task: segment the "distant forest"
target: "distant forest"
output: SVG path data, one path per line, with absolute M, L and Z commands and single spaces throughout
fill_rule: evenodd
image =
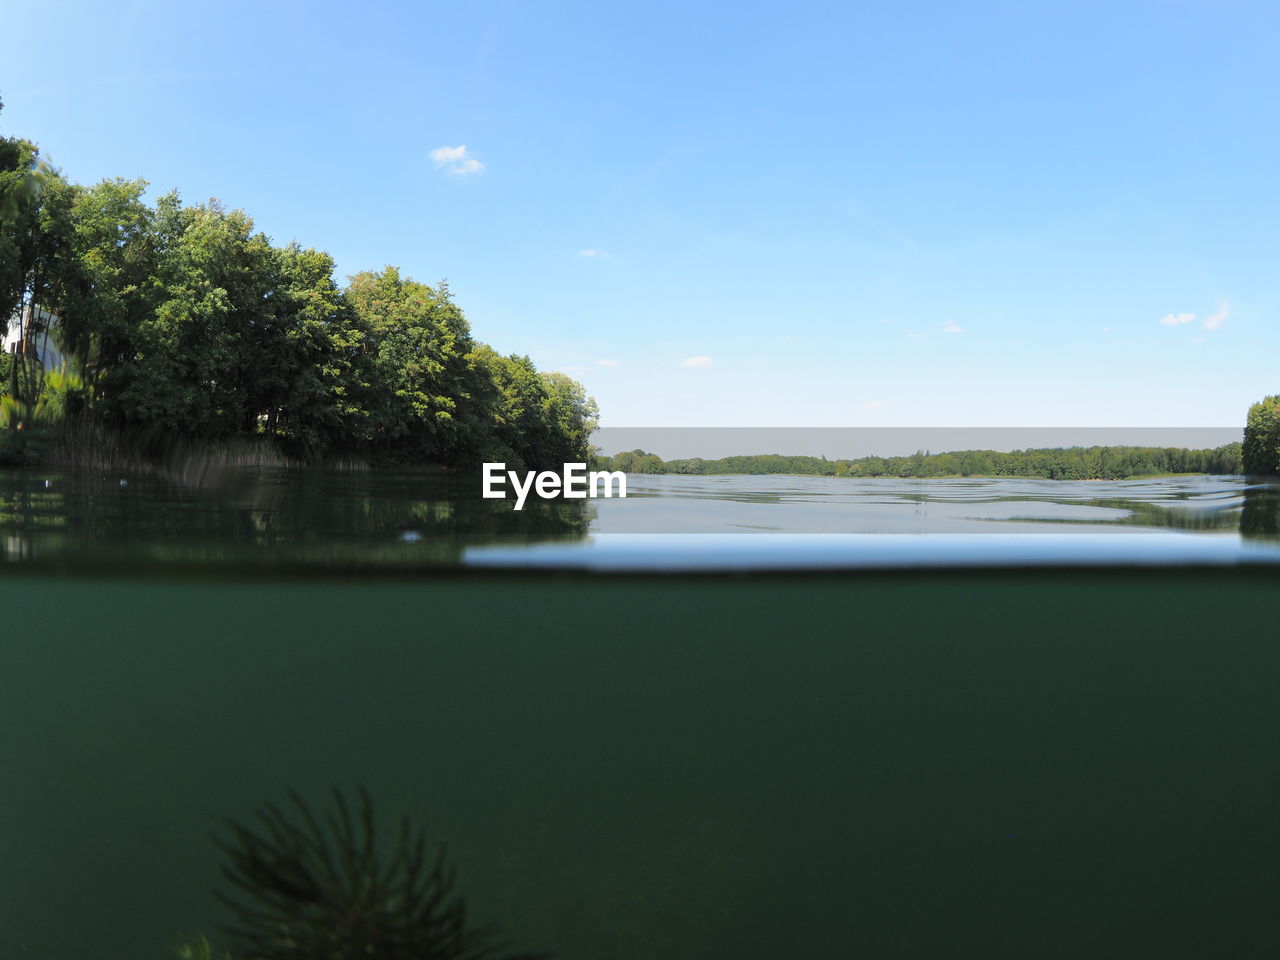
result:
M 981 450 L 930 453 L 922 451 L 905 456 L 829 460 L 825 457 L 767 455 L 735 456 L 711 460 L 696 458 L 665 461 L 654 454 L 636 450 L 598 458 L 598 463 L 606 469 L 645 474 L 721 475 L 740 474 L 781 474 L 844 477 L 884 477 L 907 478 L 946 477 L 1033 477 L 1060 480 L 1121 479 L 1164 474 L 1242 474 L 1241 443 L 1232 443 L 1213 449 L 1195 449 L 1113 446 L 1076 447 L 1063 449 L 1031 449 L 1008 452 Z

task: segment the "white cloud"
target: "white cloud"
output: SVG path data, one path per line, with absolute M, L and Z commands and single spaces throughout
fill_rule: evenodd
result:
M 1191 313 L 1182 313 L 1174 314 L 1170 313 L 1160 319 L 1159 323 L 1170 326 L 1175 326 L 1185 324 L 1195 320 L 1195 314 Z
M 925 335 L 917 332 L 909 332 L 905 335 L 909 338 L 917 340 L 919 339 L 923 339 Z
M 1218 329 L 1226 322 L 1228 315 L 1228 305 L 1224 303 L 1215 313 L 1210 316 L 1205 318 L 1203 324 L 1205 330 L 1213 331 Z
M 942 331 L 947 333 L 954 334 L 963 333 L 964 329 L 952 321 L 948 321 L 941 326 Z
M 459 162 L 467 156 L 467 149 L 466 145 L 461 145 L 457 147 L 452 147 L 444 146 L 431 151 L 431 157 L 437 165 L 442 165 Z
M 880 409 L 888 406 L 884 401 L 869 401 L 861 404 L 861 408 L 867 410 Z
M 1201 343 L 1205 341 L 1206 337 L 1195 337 L 1197 338 L 1192 338 L 1191 343 Z
M 455 147 L 443 146 L 430 151 L 430 157 L 437 168 L 443 168 L 447 174 L 463 176 L 482 172 L 485 168 L 483 164 L 474 158 L 470 153 L 466 144 Z
M 580 256 L 589 258 L 596 257 L 607 257 L 610 255 L 606 251 L 594 249 L 584 249 L 579 251 Z
M 1111 327 L 1104 327 L 1100 329 L 1104 333 L 1109 333 L 1113 332 L 1113 328 Z
M 706 355 L 697 355 L 680 362 L 679 366 L 683 367 L 698 368 L 707 368 L 713 365 L 712 359 Z
M 619 366 L 618 361 L 610 359 L 601 359 L 597 361 L 599 366 L 608 367 L 615 367 Z

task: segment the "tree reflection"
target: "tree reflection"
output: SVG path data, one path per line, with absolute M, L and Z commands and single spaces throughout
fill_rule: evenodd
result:
M 1240 522 L 1240 532 L 1243 537 L 1254 539 L 1275 539 L 1280 536 L 1280 487 L 1270 484 L 1247 487 L 1244 492 L 1244 504 Z
M 579 539 L 585 535 L 596 512 L 590 500 L 529 500 L 522 511 L 515 511 L 511 500 L 481 500 L 475 477 L 442 470 L 345 472 L 320 470 L 255 469 L 226 472 L 218 484 L 192 488 L 152 477 L 121 478 L 87 474 L 43 475 L 0 470 L 0 559 L 122 572 L 156 566 L 188 565 L 225 573 L 322 568 L 399 571 L 455 565 L 465 547 L 480 544 Z

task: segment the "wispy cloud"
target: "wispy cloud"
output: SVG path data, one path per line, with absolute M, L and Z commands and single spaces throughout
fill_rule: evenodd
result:
M 1204 319 L 1203 326 L 1205 330 L 1212 331 L 1219 329 L 1226 322 L 1228 315 L 1228 305 L 1224 302 L 1215 313 Z
M 470 153 L 468 148 L 465 144 L 454 147 L 443 146 L 430 151 L 430 157 L 437 168 L 443 168 L 447 174 L 463 176 L 480 173 L 485 169 L 484 164 L 474 158 Z
M 708 368 L 713 366 L 712 358 L 706 355 L 697 355 L 680 362 L 679 366 L 693 368 Z
M 599 366 L 606 367 L 618 367 L 620 362 L 610 359 L 601 359 L 597 361 Z
M 588 258 L 603 257 L 608 257 L 609 253 L 606 251 L 594 249 L 584 249 L 579 251 L 579 256 Z
M 867 410 L 882 409 L 888 405 L 882 401 L 869 401 L 861 404 L 861 408 Z
M 953 321 L 948 321 L 941 326 L 943 332 L 951 334 L 956 334 L 963 333 L 965 330 Z
M 1176 326 L 1186 324 L 1195 320 L 1195 314 L 1191 313 L 1180 313 L 1176 314 L 1170 313 L 1160 319 L 1159 323 L 1170 326 Z
M 585 366 L 573 365 L 559 367 L 559 372 L 570 374 L 578 374 L 588 372 L 593 368 Z

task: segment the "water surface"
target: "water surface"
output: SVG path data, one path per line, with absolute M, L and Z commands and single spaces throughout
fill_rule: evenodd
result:
M 776 960 L 780 957 L 1275 957 L 1280 718 L 1276 708 L 1277 490 L 1233 476 L 1096 484 L 1037 481 L 862 481 L 784 477 L 633 477 L 630 499 L 537 503 L 518 513 L 450 474 L 247 471 L 185 484 L 147 478 L 0 472 L 0 847 L 0 958 L 164 959 L 185 930 L 214 935 L 231 919 L 213 894 L 221 879 L 210 831 L 296 789 L 320 807 L 330 786 L 366 786 L 386 820 L 405 812 L 450 849 L 475 921 L 499 923 L 519 948 L 551 950 L 560 960 Z
M 875 565 L 880 550 L 887 559 L 912 550 L 918 561 L 962 562 L 971 549 L 975 563 L 998 559 L 1008 536 L 1040 537 L 1009 548 L 1010 559 L 1052 561 L 1056 552 L 1078 558 L 1085 544 L 1060 538 L 1087 535 L 1100 560 L 1131 563 L 1142 553 L 1216 562 L 1246 541 L 1265 543 L 1280 531 L 1280 489 L 1240 477 L 1191 477 L 1099 482 L 999 479 L 911 480 L 757 476 L 697 477 L 631 475 L 627 499 L 530 501 L 518 512 L 513 501 L 480 499 L 476 478 L 438 471 L 366 472 L 251 470 L 226 472 L 194 484 L 156 478 L 0 471 L 0 557 L 29 566 L 141 573 L 152 571 L 292 573 L 322 569 L 344 573 L 408 572 L 493 564 L 547 563 L 547 556 L 581 557 L 583 550 L 620 549 L 616 535 L 793 534 L 752 544 L 717 541 L 718 554 L 748 556 L 766 567 L 772 554 L 788 567 L 807 550 L 827 564 Z M 889 538 L 846 542 L 843 562 L 833 542 L 796 540 L 794 535 L 820 533 L 863 537 L 912 536 L 908 547 Z M 1124 547 L 1099 535 L 1143 535 Z M 1240 554 L 1251 562 L 1270 555 L 1257 546 Z M 1198 535 L 1160 546 L 1152 536 Z

